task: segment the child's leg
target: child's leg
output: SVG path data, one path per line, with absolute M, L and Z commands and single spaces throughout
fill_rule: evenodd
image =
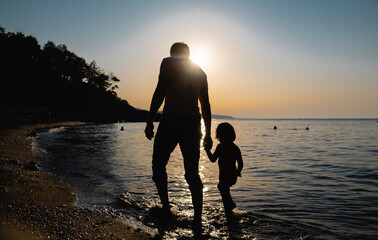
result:
M 221 194 L 222 199 L 224 206 L 224 207 L 226 214 L 230 214 L 232 210 L 233 209 L 237 206 L 236 205 L 233 200 L 230 194 L 230 186 L 221 182 L 218 184 L 218 188 Z

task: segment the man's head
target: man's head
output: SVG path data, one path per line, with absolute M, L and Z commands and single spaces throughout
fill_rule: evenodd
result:
M 170 53 L 171 57 L 172 56 L 189 57 L 190 55 L 190 51 L 188 45 L 183 42 L 176 42 L 171 46 Z

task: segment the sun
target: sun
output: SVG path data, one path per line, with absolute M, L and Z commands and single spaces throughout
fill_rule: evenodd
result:
M 209 56 L 207 52 L 202 49 L 193 49 L 190 54 L 190 59 L 199 66 L 202 67 L 207 67 L 209 63 Z

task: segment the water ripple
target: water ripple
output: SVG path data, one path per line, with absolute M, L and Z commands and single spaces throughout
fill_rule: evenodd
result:
M 201 151 L 200 174 L 204 184 L 204 232 L 207 237 L 213 239 L 374 239 L 378 234 L 376 226 L 378 219 L 378 148 L 378 129 L 375 121 L 360 120 L 230 120 L 237 133 L 236 144 L 240 146 L 245 164 L 241 177 L 231 191 L 239 210 L 237 221 L 229 225 L 225 219 L 220 196 L 217 188 L 218 176 L 218 166 L 207 159 L 205 153 Z M 79 206 L 97 209 L 117 216 L 153 231 L 161 227 L 156 215 L 159 211 L 155 211 L 158 204 L 156 189 L 151 177 L 152 142 L 145 140 L 143 133 L 144 123 L 127 123 L 123 132 L 119 131 L 121 124 L 72 126 L 39 134 L 33 147 L 42 159 L 43 169 L 52 172 L 76 188 Z M 193 236 L 189 224 L 193 215 L 189 190 L 184 177 L 183 161 L 178 146 L 172 154 L 167 167 L 169 179 L 169 192 L 172 203 L 176 208 L 176 222 L 173 227 L 164 231 L 165 238 L 189 239 Z M 299 131 L 309 126 L 311 131 Z M 277 126 L 278 130 L 272 130 L 273 126 Z

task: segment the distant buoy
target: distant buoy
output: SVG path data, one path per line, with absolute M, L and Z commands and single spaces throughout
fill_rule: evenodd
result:
M 124 127 L 122 126 L 120 130 L 123 131 L 124 131 Z
M 275 127 L 272 129 L 276 130 L 277 128 L 277 126 L 273 126 Z

